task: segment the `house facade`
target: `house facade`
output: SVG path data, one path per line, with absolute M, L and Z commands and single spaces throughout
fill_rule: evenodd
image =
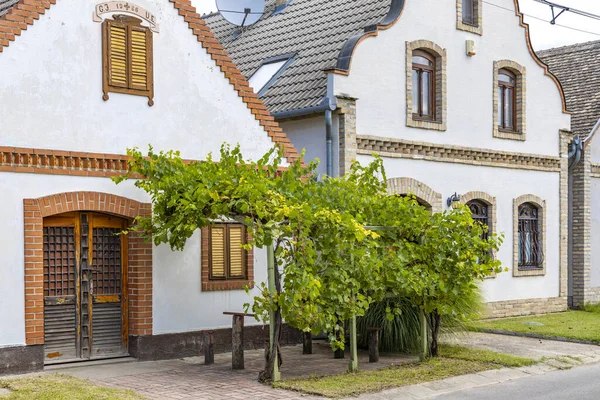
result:
M 579 307 L 589 303 L 600 303 L 600 145 L 597 138 L 600 125 L 600 77 L 598 73 L 600 66 L 600 41 L 595 41 L 541 51 L 540 56 L 549 66 L 563 85 L 569 110 L 573 112 L 572 119 L 572 133 L 580 138 L 580 146 L 574 146 L 571 150 L 573 157 L 570 168 L 570 243 L 569 296 L 572 306 Z
M 571 141 L 570 122 L 561 85 L 533 51 L 517 0 L 497 0 L 492 4 L 477 0 L 385 0 L 330 2 L 323 0 L 267 1 L 267 11 L 257 24 L 238 31 L 215 13 L 204 17 L 297 148 L 306 148 L 306 159 L 320 159 L 320 173 L 335 176 L 347 171 L 352 161 L 370 162 L 375 154 L 383 158 L 391 195 L 415 195 L 419 202 L 436 213 L 451 208 L 456 201 L 470 205 L 474 218 L 489 226 L 489 232 L 504 234 L 504 243 L 496 255 L 508 271 L 486 280 L 483 285 L 489 316 L 499 317 L 567 310 L 568 282 L 568 145 Z
M 215 330 L 216 348 L 225 351 L 231 342 L 231 319 L 222 312 L 241 312 L 250 298 L 243 289 L 266 279 L 266 254 L 263 250 L 243 251 L 241 245 L 246 239 L 244 227 L 235 224 L 217 225 L 190 238 L 184 251 L 174 252 L 167 246 L 154 246 L 135 234 L 119 235 L 138 216 L 151 215 L 151 199 L 130 181 L 117 185 L 108 178 L 127 172 L 126 148 L 180 150 L 183 159 L 202 160 L 211 152 L 218 154 L 222 142 L 240 145 L 245 156 L 256 159 L 276 145 L 283 146 L 289 163 L 300 156 L 188 0 L 150 0 L 97 2 L 73 0 L 0 0 L 0 228 L 2 255 L 0 263 L 0 374 L 35 371 L 50 363 L 98 359 L 130 355 L 144 360 L 198 355 L 205 330 Z M 249 321 L 246 337 L 247 346 L 264 347 L 264 328 Z

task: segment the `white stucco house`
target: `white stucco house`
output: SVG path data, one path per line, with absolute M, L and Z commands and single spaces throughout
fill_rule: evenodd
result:
M 450 208 L 456 200 L 469 205 L 476 219 L 489 226 L 491 232 L 505 234 L 504 243 L 497 256 L 508 271 L 486 280 L 483 286 L 490 316 L 521 315 L 566 310 L 568 302 L 568 150 L 571 140 L 569 114 L 561 85 L 533 51 L 517 0 L 496 0 L 493 5 L 480 0 L 382 0 L 331 2 L 324 0 L 268 0 L 266 13 L 256 24 L 239 31 L 216 13 L 203 17 L 297 148 L 306 150 L 306 159 L 321 159 L 320 173 L 332 176 L 343 175 L 353 160 L 366 163 L 377 153 L 384 160 L 391 195 L 414 194 L 422 204 L 436 212 Z
M 127 171 L 126 149 L 131 147 L 180 150 L 185 159 L 203 160 L 209 152 L 218 152 L 222 143 L 240 144 L 245 156 L 256 159 L 277 144 L 284 147 L 288 163 L 300 156 L 188 0 L 149 0 L 96 2 L 75 0 L 0 0 L 0 246 L 0 374 L 40 370 L 45 364 L 131 355 L 143 360 L 198 355 L 205 329 L 216 330 L 217 347 L 224 351 L 231 343 L 231 318 L 222 312 L 240 312 L 249 298 L 243 287 L 266 280 L 265 253 L 259 250 L 244 252 L 236 241 L 244 241 L 244 228 L 231 223 L 192 236 L 183 252 L 173 252 L 166 246 L 154 246 L 133 235 L 116 235 L 137 216 L 151 213 L 150 198 L 129 182 L 117 186 L 109 178 Z M 246 344 L 264 347 L 263 326 L 253 326 L 246 330 Z

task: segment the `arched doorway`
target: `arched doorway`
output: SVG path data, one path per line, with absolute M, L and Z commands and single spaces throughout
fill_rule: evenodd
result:
M 128 236 L 120 233 L 128 226 L 128 220 L 112 215 L 83 211 L 48 216 L 43 219 L 43 282 L 44 304 L 44 350 L 46 363 L 64 362 L 123 356 L 128 354 L 128 306 L 127 285 L 128 263 Z

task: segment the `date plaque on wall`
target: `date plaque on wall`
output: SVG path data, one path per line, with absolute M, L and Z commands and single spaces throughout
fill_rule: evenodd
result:
M 109 1 L 107 2 L 98 3 L 95 7 L 93 15 L 93 20 L 96 22 L 102 22 L 102 16 L 106 14 L 121 13 L 126 13 L 134 15 L 149 23 L 150 30 L 158 34 L 159 28 L 155 15 L 142 7 L 127 1 Z

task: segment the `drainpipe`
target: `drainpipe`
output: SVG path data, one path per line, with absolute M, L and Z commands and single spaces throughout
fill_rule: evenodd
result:
M 333 177 L 333 148 L 332 127 L 333 123 L 332 118 L 332 110 L 328 109 L 325 112 L 325 117 L 326 139 L 326 155 L 327 155 L 326 173 L 328 177 Z
M 333 112 L 337 107 L 337 99 L 333 93 L 333 87 L 334 73 L 328 73 L 327 78 L 327 93 L 319 105 L 306 108 L 273 113 L 274 119 L 279 120 L 288 118 L 308 116 L 315 114 L 325 113 L 325 128 L 326 150 L 326 172 L 327 176 L 332 177 L 334 176 L 333 165 Z

